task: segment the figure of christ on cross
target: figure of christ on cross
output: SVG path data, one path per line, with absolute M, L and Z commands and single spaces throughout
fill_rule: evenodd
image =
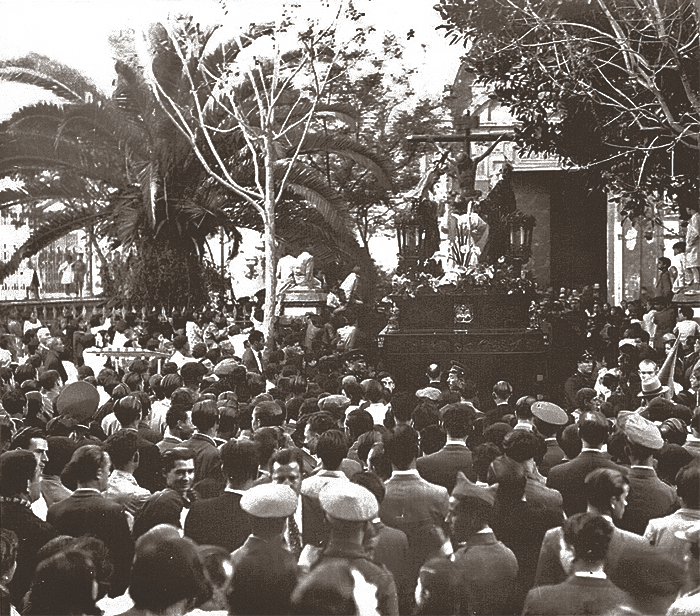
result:
M 409 196 L 422 200 L 429 200 L 429 196 L 441 175 L 447 173 L 453 183 L 444 211 L 437 214 L 442 217 L 440 227 L 441 235 L 439 253 L 444 269 L 448 273 L 458 268 L 476 264 L 488 241 L 489 233 L 489 226 L 473 208 L 482 193 L 475 189 L 476 172 L 478 164 L 488 156 L 501 141 L 513 139 L 511 133 L 472 132 L 479 124 L 479 118 L 467 116 L 464 122 L 459 122 L 464 129 L 464 134 L 452 135 L 412 135 L 408 137 L 409 141 L 432 143 L 441 153 L 441 158 L 429 168 L 416 189 Z M 475 142 L 494 141 L 477 159 L 471 157 L 471 143 Z M 463 143 L 464 151 L 458 153 L 451 161 L 449 157 L 450 150 L 440 147 L 439 143 Z

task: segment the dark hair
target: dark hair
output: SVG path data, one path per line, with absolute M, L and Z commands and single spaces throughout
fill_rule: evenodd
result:
M 0 495 L 7 497 L 15 497 L 20 494 L 26 494 L 28 483 L 34 479 L 38 463 L 35 456 L 31 452 L 24 450 L 18 450 L 3 453 L 0 457 Z
M 582 449 L 582 443 L 579 434 L 579 428 L 577 424 L 572 424 L 565 427 L 557 436 L 557 442 L 565 454 L 567 459 L 571 460 L 578 456 Z
M 199 386 L 202 381 L 202 379 L 207 373 L 207 369 L 202 363 L 191 361 L 184 364 L 179 370 L 185 385 L 193 387 L 195 386 Z
M 194 424 L 198 431 L 204 433 L 212 429 L 218 423 L 219 411 L 216 402 L 208 400 L 195 403 L 192 410 L 192 423 Z
M 678 496 L 683 499 L 685 506 L 692 509 L 700 509 L 700 465 L 695 461 L 680 469 L 677 474 L 675 480 Z
M 69 462 L 77 447 L 74 440 L 66 436 L 50 436 L 47 438 L 48 452 L 48 460 L 45 464 L 43 473 L 48 476 L 60 476 L 66 466 Z
M 683 305 L 679 307 L 679 310 L 682 315 L 688 319 L 692 319 L 694 315 L 694 312 L 692 307 Z
M 376 403 L 380 401 L 385 394 L 384 389 L 381 383 L 374 379 L 367 379 L 361 383 L 364 398 L 372 403 Z
M 15 371 L 14 376 L 15 382 L 19 385 L 23 382 L 27 380 L 35 380 L 37 376 L 37 372 L 35 368 L 29 363 L 25 363 L 20 365 L 19 365 Z
M 608 423 L 605 417 L 601 413 L 594 411 L 586 411 L 581 414 L 578 419 L 578 433 L 581 440 L 586 442 L 590 447 L 598 448 L 607 442 L 608 434 Z
M 266 468 L 272 455 L 280 446 L 279 440 L 279 435 L 275 427 L 263 427 L 256 430 L 253 436 L 253 441 L 257 447 L 257 462 L 260 468 Z
M 511 426 L 504 422 L 497 422 L 487 427 L 484 431 L 483 437 L 483 441 L 492 443 L 498 447 L 502 452 L 503 448 L 503 443 L 505 438 L 512 430 Z
M 362 398 L 363 392 L 362 386 L 356 381 L 350 381 L 344 385 L 343 384 L 343 389 L 347 396 L 351 399 L 351 403 L 354 405 L 359 403 Z
M 424 455 L 429 455 L 438 451 L 445 445 L 447 436 L 443 430 L 437 424 L 431 424 L 420 430 L 420 446 L 421 450 Z
M 353 616 L 359 612 L 354 597 L 354 580 L 351 573 L 351 565 L 349 561 L 337 559 L 322 561 L 312 569 L 310 573 L 302 578 L 293 593 L 291 599 L 292 604 L 291 614 L 299 616 Z
M 629 486 L 629 481 L 626 476 L 616 470 L 607 468 L 598 468 L 589 473 L 585 478 L 584 487 L 584 492 L 588 503 L 602 513 L 606 514 L 610 512 L 611 508 L 610 500 L 613 498 L 619 498 L 624 492 L 625 486 Z
M 96 580 L 96 568 L 88 553 L 81 549 L 69 549 L 59 552 L 41 562 L 36 569 L 30 590 L 28 609 L 23 613 L 31 615 L 56 615 L 95 614 L 99 613 L 93 597 L 93 585 Z
M 144 609 L 159 613 L 182 600 L 187 600 L 186 612 L 210 599 L 212 591 L 194 543 L 186 538 L 167 538 L 144 535 L 138 542 L 132 569 L 129 593 L 137 609 Z
M 474 534 L 488 525 L 491 517 L 492 510 L 492 506 L 480 498 L 470 497 L 464 497 L 459 499 L 453 513 L 453 534 L 452 538 L 455 543 L 460 543 L 465 541 Z
M 439 425 L 439 413 L 436 405 L 434 402 L 427 400 L 422 400 L 415 408 L 412 413 L 413 427 L 420 432 L 425 428 L 431 425 Z
M 104 444 L 105 448 L 109 454 L 112 462 L 115 468 L 121 470 L 131 461 L 138 450 L 138 446 L 139 438 L 137 433 L 131 430 L 120 430 L 109 437 Z
M 2 398 L 2 406 L 9 415 L 22 415 L 27 404 L 27 400 L 25 394 L 19 389 L 11 389 L 4 394 Z
M 140 399 L 134 395 L 128 395 L 116 401 L 113 408 L 114 415 L 122 427 L 126 427 L 131 425 L 141 417 L 142 407 Z
M 128 387 L 131 392 L 135 392 L 139 390 L 142 384 L 142 378 L 141 374 L 134 372 L 128 372 L 123 378 L 123 383 Z
M 471 433 L 474 420 L 476 419 L 476 413 L 473 406 L 467 403 L 457 403 L 455 404 L 449 404 L 442 408 L 440 412 L 443 427 L 445 431 L 451 438 L 464 439 Z
M 265 338 L 265 336 L 263 332 L 256 330 L 252 330 L 254 331 L 251 331 L 248 337 L 248 341 L 252 344 L 258 342 L 263 342 Z
M 175 391 L 183 386 L 184 382 L 181 376 L 176 373 L 167 374 L 163 373 L 163 376 L 160 382 L 160 387 L 165 398 L 170 398 Z
M 331 414 L 327 412 L 319 411 L 309 416 L 307 423 L 310 431 L 320 436 L 321 435 L 328 430 L 337 429 L 338 424 Z
M 476 446 L 473 450 L 473 469 L 477 476 L 477 480 L 484 482 L 487 481 L 488 470 L 492 462 L 503 453 L 494 443 L 486 442 Z
M 575 560 L 579 560 L 591 564 L 600 562 L 605 559 L 614 530 L 613 526 L 601 515 L 586 512 L 573 515 L 563 523 L 563 536 L 566 543 L 573 548 Z
M 10 447 L 11 450 L 21 449 L 28 450 L 30 449 L 32 439 L 47 439 L 44 430 L 36 427 L 28 427 L 20 430 L 14 437 L 11 442 Z
M 316 453 L 321 460 L 325 469 L 334 471 L 338 469 L 342 461 L 347 455 L 349 448 L 344 433 L 336 429 L 332 429 L 324 432 L 319 439 L 316 448 Z
M 177 335 L 172 340 L 172 345 L 174 349 L 179 350 L 183 348 L 188 344 L 188 340 L 187 336 L 181 335 Z
M 221 449 L 221 459 L 223 471 L 225 475 L 230 481 L 236 485 L 240 485 L 251 479 L 255 479 L 258 471 L 258 445 L 252 441 L 246 440 L 236 441 L 232 439 L 223 445 Z
M 48 391 L 54 388 L 59 382 L 61 378 L 59 374 L 56 370 L 48 370 L 42 373 L 38 380 L 40 387 Z
M 537 454 L 541 447 L 541 437 L 528 430 L 519 430 L 513 430 L 506 435 L 503 442 L 504 452 L 511 459 L 521 463 L 534 458 Z
M 177 461 L 190 460 L 194 460 L 195 454 L 190 448 L 179 446 L 162 452 L 161 458 L 163 469 L 163 473 L 167 474 L 174 469 Z
M 376 473 L 369 471 L 362 471 L 354 474 L 351 478 L 351 482 L 355 483 L 369 490 L 375 497 L 378 504 L 381 504 L 386 494 L 386 489 L 382 480 Z
M 349 433 L 349 436 L 353 443 L 364 433 L 372 430 L 374 424 L 372 416 L 369 412 L 363 409 L 356 409 L 347 414 L 345 425 Z
M 447 616 L 461 613 L 459 609 L 461 590 L 460 585 L 461 581 L 458 567 L 455 563 L 444 557 L 436 557 L 428 560 L 421 567 L 419 574 L 422 588 L 429 593 L 428 598 L 415 612 L 416 616 L 438 614 Z
M 186 422 L 188 419 L 188 406 L 179 404 L 171 404 L 170 408 L 166 411 L 165 422 L 168 428 L 173 429 L 177 427 L 178 422 L 182 421 Z
M 658 262 L 665 266 L 666 267 L 670 267 L 671 265 L 671 261 L 668 257 L 660 256 L 662 257 L 658 257 Z
M 419 455 L 419 444 L 418 433 L 412 428 L 406 425 L 401 425 L 394 428 L 384 443 L 385 452 L 393 466 L 400 470 L 406 470 L 410 465 Z
M 256 373 L 246 373 L 246 383 L 252 398 L 260 394 L 265 392 L 266 386 L 266 382 L 265 378 L 261 375 Z
M 516 417 L 519 419 L 531 419 L 533 416 L 531 409 L 533 404 L 537 401 L 533 396 L 524 396 L 517 400 L 516 407 Z
M 283 448 L 285 449 L 280 449 L 275 452 L 270 459 L 269 464 L 271 471 L 275 463 L 281 465 L 288 465 L 296 462 L 301 472 L 303 469 L 303 455 L 301 449 L 297 449 Z
M 406 392 L 398 392 L 393 395 L 391 401 L 391 411 L 395 419 L 405 423 L 411 420 L 414 407 L 415 407 L 415 396 L 411 395 Z
M 90 444 L 79 447 L 73 454 L 70 461 L 66 466 L 62 474 L 62 480 L 64 484 L 76 484 L 84 483 L 95 480 L 105 461 L 105 450 L 99 445 Z

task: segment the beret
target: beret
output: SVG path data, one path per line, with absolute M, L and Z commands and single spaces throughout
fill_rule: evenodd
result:
M 618 415 L 618 424 L 630 442 L 639 445 L 655 450 L 661 449 L 665 444 L 658 427 L 651 422 L 635 412 L 631 412 L 621 411 Z
M 318 406 L 319 410 L 324 411 L 343 410 L 347 409 L 350 404 L 351 400 L 347 397 L 343 395 L 330 395 L 318 400 Z
M 421 389 L 417 390 L 415 396 L 418 398 L 425 398 L 434 401 L 438 401 L 442 392 L 438 389 L 433 387 L 426 387 Z
M 543 401 L 537 401 L 531 406 L 531 411 L 534 416 L 545 423 L 553 425 L 565 425 L 568 421 L 568 415 L 563 409 L 554 403 Z
M 98 408 L 100 398 L 99 393 L 95 387 L 86 381 L 77 381 L 68 385 L 64 388 L 56 399 L 56 407 L 58 415 L 65 415 L 82 422 L 93 416 Z
M 296 493 L 289 485 L 270 483 L 255 486 L 244 492 L 240 502 L 241 508 L 250 515 L 260 518 L 285 518 L 293 515 L 297 508 L 298 498 Z
M 456 477 L 456 483 L 451 495 L 456 498 L 460 499 L 465 498 L 473 498 L 481 500 L 487 503 L 488 505 L 493 506 L 495 501 L 495 494 L 492 489 L 479 486 L 469 480 L 462 471 L 458 471 Z
M 340 520 L 356 522 L 362 522 L 374 519 L 377 515 L 379 509 L 376 497 L 367 489 L 357 484 L 341 481 L 332 481 L 325 486 L 319 494 L 319 499 L 322 509 L 330 516 Z
M 214 374 L 219 377 L 227 376 L 233 373 L 235 369 L 239 364 L 234 359 L 228 358 L 218 363 L 214 368 Z

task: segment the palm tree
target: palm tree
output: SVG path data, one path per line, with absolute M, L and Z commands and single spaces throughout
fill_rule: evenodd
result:
M 116 62 L 117 82 L 113 95 L 107 97 L 74 70 L 33 54 L 0 67 L 0 79 L 34 85 L 53 93 L 61 103 L 39 103 L 20 110 L 0 126 L 0 175 L 18 180 L 22 188 L 0 192 L 0 209 L 16 205 L 31 205 L 39 209 L 41 222 L 8 262 L 0 265 L 0 280 L 17 269 L 22 259 L 31 256 L 62 235 L 81 228 L 94 228 L 97 235 L 109 238 L 113 247 L 121 246 L 133 254 L 128 294 L 133 303 L 160 305 L 183 305 L 185 297 L 197 305 L 207 302 L 201 271 L 207 238 L 220 229 L 238 241 L 238 226 L 262 230 L 262 220 L 248 204 L 216 182 L 207 168 L 222 162 L 241 185 L 253 186 L 257 180 L 253 155 L 222 109 L 212 108 L 209 118 L 219 129 L 215 141 L 222 160 L 201 159 L 193 145 L 176 127 L 154 95 L 141 66 L 129 56 Z M 339 252 L 352 261 L 367 260 L 350 231 L 342 207 L 342 200 L 315 171 L 296 161 L 290 170 L 290 154 L 300 147 L 303 152 L 329 151 L 366 164 L 384 185 L 389 183 L 382 162 L 350 139 L 306 133 L 298 143 L 291 136 L 278 144 L 277 173 L 289 173 L 285 191 L 280 197 L 275 222 L 278 239 L 294 244 L 314 243 L 318 259 L 335 257 Z M 151 39 L 157 42 L 149 70 L 183 109 L 193 104 L 193 89 L 183 88 L 183 64 L 178 62 L 157 27 Z M 241 49 L 234 43 L 187 59 L 208 69 L 196 74 L 215 78 Z M 213 87 L 203 77 L 194 92 L 205 100 Z M 342 109 L 318 109 L 341 116 Z M 207 34 L 196 33 L 206 41 Z

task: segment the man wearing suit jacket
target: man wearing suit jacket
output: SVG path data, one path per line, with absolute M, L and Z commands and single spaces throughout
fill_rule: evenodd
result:
M 40 549 L 58 534 L 53 527 L 36 516 L 30 509 L 30 505 L 39 498 L 41 491 L 41 476 L 38 461 L 31 452 L 24 450 L 15 450 L 3 453 L 0 457 L 0 522 L 3 529 L 13 531 L 17 536 L 19 543 L 17 552 L 15 573 L 8 585 L 13 605 L 19 605 L 30 586 L 37 563 L 36 558 Z
M 443 524 L 449 508 L 449 496 L 446 488 L 432 484 L 423 479 L 416 469 L 416 459 L 419 452 L 418 433 L 409 426 L 402 425 L 395 428 L 385 443 L 385 452 L 392 464 L 392 477 L 385 482 L 386 494 L 379 511 L 382 522 L 405 533 L 409 542 L 409 553 L 406 566 L 408 576 L 411 581 L 411 594 L 417 581 L 420 567 L 426 560 L 441 550 L 444 540 Z
M 264 334 L 254 329 L 249 335 L 248 339 L 250 346 L 246 348 L 241 357 L 241 362 L 245 367 L 247 371 L 263 375 L 264 371 L 264 366 L 262 352 L 264 348 Z
M 538 465 L 539 472 L 545 477 L 547 477 L 550 469 L 563 461 L 564 457 L 564 453 L 557 441 L 556 436 L 557 431 L 561 429 L 568 423 L 569 417 L 565 411 L 555 404 L 544 401 L 538 401 L 533 404 L 531 409 L 534 419 L 534 425 L 537 430 L 544 438 L 547 449 L 541 461 Z
M 628 478 L 617 470 L 605 468 L 597 468 L 586 477 L 584 485 L 584 494 L 587 501 L 587 511 L 605 517 L 612 525 L 619 521 L 623 516 L 630 488 Z M 604 570 L 613 583 L 619 586 L 630 575 L 627 571 L 629 560 L 635 555 L 636 551 L 644 547 L 645 541 L 637 535 L 618 528 L 614 528 L 605 560 Z M 564 570 L 560 557 L 560 544 L 563 537 L 562 527 L 557 527 L 547 531 L 541 547 L 535 580 L 535 586 L 560 584 L 566 580 L 567 574 Z
M 447 437 L 445 446 L 437 452 L 417 459 L 416 467 L 421 477 L 431 483 L 445 487 L 450 494 L 454 487 L 457 473 L 461 471 L 472 481 L 476 480 L 472 467 L 472 455 L 465 442 L 471 431 L 476 415 L 474 407 L 466 402 L 446 405 L 441 411 L 441 426 Z
M 109 597 L 117 597 L 124 593 L 129 584 L 129 576 L 134 553 L 134 543 L 123 506 L 112 500 L 103 496 L 108 486 L 111 462 L 108 455 L 105 451 L 103 465 L 95 478 L 78 477 L 77 485 L 78 489 L 69 497 L 51 506 L 47 513 L 47 520 L 60 534 L 78 537 L 87 535 L 95 537 L 103 541 L 108 551 L 114 569 L 109 592 Z
M 192 505 L 186 519 L 184 530 L 186 535 L 200 545 L 215 545 L 223 547 L 231 553 L 243 544 L 250 533 L 250 523 L 248 515 L 241 509 L 240 502 L 245 491 L 252 487 L 257 475 L 258 465 L 258 446 L 252 441 L 242 440 L 238 442 L 231 440 L 222 446 L 221 453 L 223 471 L 227 478 L 227 484 L 223 493 L 218 497 L 196 501 Z
M 611 613 L 621 607 L 629 607 L 632 602 L 631 597 L 613 584 L 606 576 L 604 570 L 605 557 L 614 531 L 612 524 L 602 516 L 586 512 L 575 515 L 564 522 L 561 550 L 561 559 L 569 564 L 571 576 L 561 584 L 536 587 L 529 591 L 522 615 L 597 614 Z
M 679 508 L 679 502 L 674 488 L 666 484 L 659 479 L 653 467 L 653 454 L 664 446 L 664 441 L 657 426 L 637 413 L 622 411 L 618 417 L 618 424 L 624 432 L 627 442 L 626 451 L 631 463 L 629 476 L 630 484 L 630 494 L 625 512 L 619 527 L 642 536 L 651 518 L 665 517 Z
M 515 412 L 509 401 L 513 391 L 511 384 L 506 381 L 499 381 L 493 386 L 492 395 L 496 407 L 486 412 L 483 422 L 484 428 L 494 423 L 500 422 L 505 415 L 514 414 Z
M 609 456 L 601 451 L 602 446 L 607 442 L 608 432 L 608 426 L 607 421 L 603 415 L 597 412 L 590 411 L 581 414 L 578 421 L 579 435 L 582 442 L 582 449 L 580 454 L 574 459 L 555 466 L 548 471 L 547 486 L 557 490 L 562 494 L 565 512 L 568 516 L 586 511 L 587 506 L 584 490 L 585 477 L 596 468 L 610 468 L 626 474 L 627 470 L 612 462 Z
M 219 419 L 219 410 L 215 401 L 208 400 L 195 403 L 192 412 L 192 422 L 197 430 L 188 441 L 183 442 L 181 446 L 190 449 L 194 454 L 195 473 L 194 478 L 195 484 L 205 479 L 221 480 L 221 464 L 220 453 L 214 440 L 218 429 Z

